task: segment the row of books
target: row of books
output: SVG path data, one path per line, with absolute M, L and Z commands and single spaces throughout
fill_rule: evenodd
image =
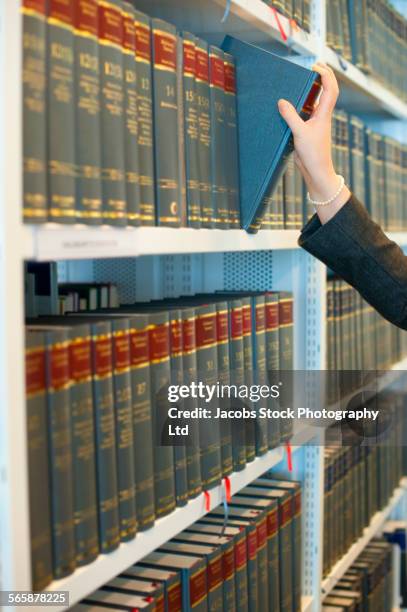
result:
M 305 31 L 310 32 L 311 6 L 310 0 L 265 0 L 263 1 L 288 19 L 292 20 Z
M 399 361 L 407 354 L 407 333 L 387 321 L 366 302 L 355 289 L 341 279 L 328 279 L 327 286 L 327 369 L 333 371 L 344 370 L 363 371 L 386 370 Z
M 301 606 L 301 483 L 294 481 L 283 480 L 267 473 L 231 498 L 226 514 L 224 506 L 219 506 L 197 522 L 101 588 L 88 596 L 74 608 L 74 612 L 89 612 L 97 605 L 126 610 L 168 610 L 175 612 L 194 610 L 202 611 L 213 610 L 228 612 L 232 610 L 258 612 L 268 611 L 300 612 Z
M 293 370 L 293 299 L 290 293 L 236 294 L 207 295 L 125 307 L 84 315 L 41 317 L 29 320 L 26 333 L 26 374 L 33 579 L 34 588 L 41 589 L 54 578 L 61 578 L 103 553 L 116 549 L 120 542 L 134 538 L 137 531 L 151 527 L 156 519 L 169 513 L 200 493 L 220 483 L 222 478 L 290 438 L 293 424 L 288 420 L 244 418 L 242 410 L 257 410 L 251 388 L 266 383 L 272 376 L 278 379 L 280 370 Z M 215 412 L 218 405 L 237 414 L 233 419 L 189 419 L 186 436 L 173 439 L 169 426 L 185 425 L 185 418 L 169 419 L 169 408 L 174 406 L 193 415 L 202 405 Z M 176 406 L 168 396 L 169 386 L 198 384 L 216 387 L 223 385 L 231 390 L 218 397 L 214 392 L 210 403 L 196 395 L 178 396 Z M 275 408 L 275 401 L 269 395 L 266 405 Z M 285 402 L 291 406 L 288 387 Z
M 23 0 L 23 87 L 24 219 L 28 222 L 43 222 L 130 225 L 156 225 L 229 228 L 240 227 L 235 67 L 233 57 L 187 32 L 178 33 L 174 26 L 160 19 L 151 19 L 126 1 L 58 0 L 48 4 L 43 0 Z
M 359 444 L 346 444 L 354 432 L 350 431 L 345 438 L 344 445 L 330 443 L 325 449 L 324 486 L 324 538 L 323 571 L 326 575 L 332 567 L 361 535 L 375 513 L 386 506 L 403 473 L 402 448 L 405 432 L 394 419 L 388 426 L 388 430 L 380 432 L 380 427 L 385 418 L 389 419 L 390 411 L 385 416 L 386 406 L 392 410 L 391 406 L 399 400 L 393 394 L 387 398 L 379 398 L 379 422 L 366 425 L 359 438 Z M 327 431 L 327 440 L 331 435 L 336 435 L 337 424 Z M 362 446 L 363 435 L 370 438 L 371 445 Z M 382 441 L 372 443 L 372 437 Z
M 389 612 L 393 609 L 394 593 L 393 573 L 395 568 L 393 566 L 393 553 L 392 546 L 384 539 L 374 538 L 366 547 L 335 586 L 328 596 L 324 598 L 322 612 Z
M 389 0 L 331 0 L 327 5 L 327 43 L 330 47 L 349 61 L 353 62 L 356 66 L 382 83 L 401 98 L 405 100 L 407 96 L 407 71 L 406 56 L 407 34 L 407 22 L 404 16 L 400 14 Z

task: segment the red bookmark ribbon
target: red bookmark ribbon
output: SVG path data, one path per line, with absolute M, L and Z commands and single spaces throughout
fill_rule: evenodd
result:
M 231 486 L 230 479 L 229 477 L 225 477 L 224 480 L 225 493 L 226 497 L 226 502 L 229 503 L 230 503 L 231 499 Z
M 289 441 L 286 442 L 287 462 L 289 472 L 292 472 L 293 470 L 292 459 L 292 450 L 291 445 Z
M 206 512 L 209 512 L 210 510 L 211 504 L 210 495 L 208 491 L 204 491 L 205 503 L 205 508 Z
M 288 37 L 283 28 L 281 23 L 279 14 L 275 7 L 271 7 L 271 9 L 274 15 L 280 34 L 284 42 L 288 41 Z

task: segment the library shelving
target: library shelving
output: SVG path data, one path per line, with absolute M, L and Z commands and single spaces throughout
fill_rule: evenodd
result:
M 293 290 L 295 303 L 294 362 L 296 369 L 324 370 L 326 362 L 326 268 L 297 247 L 299 231 L 295 230 L 261 231 L 255 236 L 236 229 L 230 231 L 156 228 L 130 229 L 67 227 L 50 224 L 36 227 L 22 225 L 22 174 L 21 67 L 22 33 L 19 0 L 11 0 L 0 4 L 1 75 L 0 118 L 0 186 L 0 542 L 0 590 L 31 590 L 27 464 L 27 438 L 24 387 L 24 314 L 23 261 L 28 260 L 58 260 L 59 280 L 115 280 L 125 301 L 171 296 L 220 289 L 265 290 Z M 167 17 L 179 27 L 186 27 L 212 41 L 219 42 L 225 33 L 233 33 L 282 53 L 293 60 L 309 66 L 317 60 L 328 61 L 340 79 L 343 106 L 387 135 L 406 134 L 407 106 L 380 84 L 337 56 L 325 45 L 325 0 L 311 0 L 311 33 L 304 32 L 281 16 L 279 21 L 287 39 L 282 35 L 273 11 L 261 0 L 143 0 L 138 3 L 139 8 Z M 406 518 L 407 488 L 405 479 L 395 492 L 389 505 L 374 517 L 370 525 L 326 579 L 322 580 L 323 502 L 323 429 L 305 427 L 293 437 L 293 476 L 303 482 L 303 607 L 303 611 L 319 612 L 323 597 L 390 516 Z M 82 568 L 64 580 L 52 583 L 48 590 L 65 589 L 71 592 L 71 605 L 204 514 L 204 503 L 201 496 L 159 522 L 149 531 L 138 535 L 134 541 Z M 230 479 L 233 493 L 268 469 L 279 464 L 286 471 L 285 448 L 279 448 L 256 460 Z M 211 506 L 222 501 L 225 489 L 221 486 L 211 490 Z M 407 245 L 407 232 L 389 234 L 398 244 Z M 401 370 L 407 369 L 405 360 L 394 366 Z M 312 399 L 313 388 L 306 391 Z

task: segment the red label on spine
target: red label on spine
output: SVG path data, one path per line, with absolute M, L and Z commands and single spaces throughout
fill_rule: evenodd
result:
M 129 338 L 129 334 L 126 330 L 126 332 L 113 333 L 113 353 L 114 363 L 115 369 L 121 370 L 130 367 L 130 353 Z
M 71 342 L 69 346 L 70 360 L 70 370 L 71 378 L 76 382 L 80 382 L 80 381 L 90 377 L 92 373 L 91 350 L 91 345 L 90 338 L 86 339 L 78 339 Z
M 266 321 L 266 327 L 267 331 L 269 331 L 277 329 L 279 324 L 279 313 L 278 302 L 274 302 L 272 303 L 266 303 L 265 309 Z
M 164 595 L 160 595 L 155 601 L 155 612 L 165 612 L 165 602 Z
M 112 346 L 111 339 L 110 335 L 106 336 L 103 336 L 94 340 L 95 362 L 95 376 L 101 377 L 109 375 L 112 371 Z
M 315 81 L 312 86 L 309 94 L 303 107 L 302 112 L 308 115 L 312 114 L 316 100 L 320 93 L 322 87 L 320 81 Z
M 235 547 L 235 567 L 237 571 L 243 568 L 247 563 L 247 555 L 246 538 L 242 538 L 242 540 L 237 543 Z
M 198 316 L 196 322 L 196 336 L 197 348 L 201 348 L 207 346 L 209 346 L 216 343 L 217 338 L 216 323 L 216 313 L 212 313 L 207 315 L 202 316 Z
M 150 351 L 150 360 L 154 361 L 168 358 L 170 353 L 169 325 L 162 324 L 160 325 L 153 325 L 150 329 L 149 337 Z
M 218 341 L 223 341 L 228 340 L 229 335 L 228 332 L 228 311 L 217 312 L 217 337 Z
M 256 558 L 257 552 L 257 530 L 254 531 L 249 533 L 247 537 L 248 553 L 249 559 L 253 559 Z
M 264 304 L 258 304 L 260 305 L 256 305 L 256 310 L 255 308 L 256 316 L 256 332 L 263 331 L 265 330 L 265 309 Z
M 227 580 L 233 577 L 235 570 L 234 547 L 232 546 L 229 550 L 225 551 L 223 555 L 223 580 Z
M 201 49 L 197 48 L 196 51 L 196 77 L 200 80 L 209 83 L 209 57 L 207 52 Z
M 171 320 L 170 327 L 170 334 L 171 354 L 176 355 L 181 353 L 183 349 L 182 324 L 181 320 Z
M 243 331 L 243 322 L 242 309 L 241 308 L 237 309 L 233 309 L 231 313 L 231 333 L 232 339 L 234 339 L 242 337 Z
M 131 14 L 126 12 L 122 12 L 123 22 L 123 47 L 128 50 L 134 53 L 135 51 L 136 40 L 135 39 L 135 25 L 134 20 Z
M 293 324 L 293 299 L 284 299 L 279 302 L 279 313 L 280 325 L 286 325 Z
M 224 62 L 224 81 L 225 91 L 228 93 L 236 94 L 236 76 L 235 69 L 234 65 L 233 65 L 228 62 Z
M 49 17 L 62 22 L 68 25 L 72 26 L 74 21 L 73 16 L 73 3 L 68 0 L 49 0 L 48 5 L 48 13 Z
M 46 13 L 46 0 L 24 0 L 23 3 L 23 7 L 30 10 L 35 11 L 43 15 L 47 14 Z
M 189 584 L 190 588 L 190 604 L 191 608 L 192 608 L 204 599 L 206 598 L 207 590 L 206 569 L 204 568 L 191 575 Z
M 123 22 L 121 12 L 119 8 L 104 1 L 99 4 L 99 35 L 101 39 L 122 46 L 123 34 Z
M 292 517 L 292 501 L 291 499 L 287 499 L 280 507 L 280 524 L 283 528 Z
M 154 65 L 172 70 L 175 70 L 177 65 L 176 56 L 176 40 L 174 36 L 160 31 L 161 32 L 154 31 L 153 41 L 154 40 Z
M 188 352 L 192 351 L 196 349 L 195 325 L 195 318 L 190 318 L 192 319 L 187 319 L 183 321 L 183 348 L 184 352 Z
M 149 360 L 149 348 L 148 333 L 147 329 L 140 330 L 132 329 L 130 332 L 130 348 L 131 366 L 139 366 L 143 364 L 147 364 Z
M 183 69 L 184 75 L 189 76 L 195 76 L 196 72 L 196 60 L 195 45 L 190 41 L 184 40 L 183 45 Z
M 168 612 L 182 612 L 182 598 L 181 583 L 177 581 L 177 583 L 170 587 L 168 590 L 167 602 L 168 606 Z
M 149 26 L 136 21 L 135 24 L 135 38 L 136 56 L 145 60 L 151 63 L 151 51 L 150 30 Z
M 225 84 L 224 73 L 224 64 L 223 59 L 212 55 L 210 57 L 210 81 L 211 85 L 224 89 Z
M 295 494 L 294 503 L 294 513 L 296 517 L 300 515 L 301 514 L 302 504 L 301 495 L 301 491 L 299 491 Z
M 48 349 L 49 353 L 49 387 L 56 391 L 66 387 L 70 380 L 69 355 L 68 345 L 62 344 L 52 346 Z
M 45 352 L 44 348 L 36 350 L 27 350 L 25 359 L 26 365 L 26 391 L 27 395 L 43 392 L 46 386 L 45 365 Z
M 243 334 L 246 335 L 250 335 L 252 331 L 251 307 L 250 305 L 249 305 L 247 306 L 243 306 L 242 308 L 243 322 Z
M 279 526 L 278 514 L 278 510 L 276 507 L 273 511 L 268 514 L 267 521 L 267 533 L 268 537 L 272 537 L 273 536 L 277 533 Z
M 98 36 L 98 5 L 97 0 L 76 0 L 75 5 L 74 16 L 75 26 L 78 30 L 90 33 L 95 36 Z
M 217 558 L 209 562 L 208 567 L 208 587 L 209 591 L 212 591 L 218 587 L 222 582 L 223 577 L 222 566 L 222 557 L 220 554 Z
M 265 545 L 267 540 L 267 519 L 265 518 L 257 527 L 257 545 L 259 549 Z

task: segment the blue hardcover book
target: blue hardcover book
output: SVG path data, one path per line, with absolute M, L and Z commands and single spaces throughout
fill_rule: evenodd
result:
M 236 64 L 238 129 L 240 161 L 241 220 L 243 228 L 253 233 L 259 229 L 266 204 L 284 170 L 287 159 L 293 148 L 291 131 L 279 113 L 277 103 L 280 98 L 285 98 L 291 102 L 304 119 L 309 117 L 320 90 L 320 82 L 318 74 L 295 64 L 248 43 L 243 42 L 229 35 L 223 40 L 222 48 L 235 57 Z

